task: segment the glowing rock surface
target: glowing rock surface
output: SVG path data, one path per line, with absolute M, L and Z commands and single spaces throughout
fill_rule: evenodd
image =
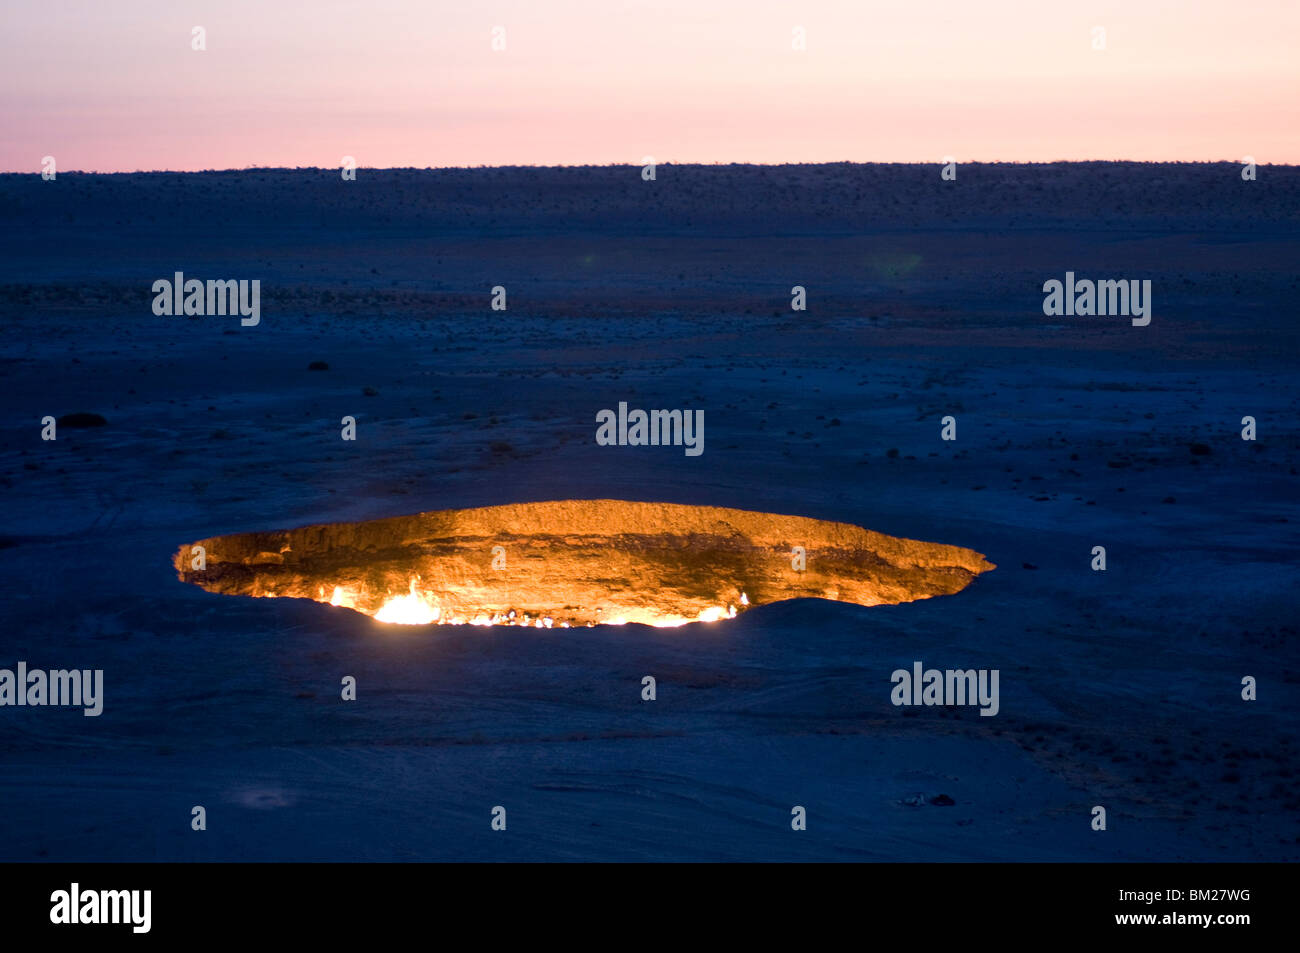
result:
M 899 603 L 959 592 L 981 573 L 996 568 L 980 554 L 961 547 L 888 536 L 845 523 L 717 507 L 604 500 L 569 500 L 430 512 L 408 516 L 215 537 L 182 546 L 173 560 L 181 579 L 213 592 L 233 595 L 304 598 L 349 608 L 386 622 L 413 624 L 495 624 L 552 627 L 630 623 L 666 626 L 727 619 L 749 607 L 798 598 L 822 598 L 868 606 Z M 206 568 L 193 569 L 193 546 L 204 547 Z M 794 568 L 796 546 L 805 552 L 803 572 Z

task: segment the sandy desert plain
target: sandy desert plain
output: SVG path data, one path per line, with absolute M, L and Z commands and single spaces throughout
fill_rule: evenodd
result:
M 1300 463 L 1300 168 L 1265 165 L 1247 182 L 1236 164 L 963 164 L 947 183 L 936 165 L 659 166 L 651 183 L 634 167 L 360 170 L 352 183 L 332 169 L 0 177 L 0 451 L 1 667 L 103 669 L 104 711 L 14 706 L 0 710 L 0 857 L 6 860 L 1297 860 L 1300 856 L 1297 467 Z M 207 537 L 501 504 L 586 498 L 693 504 L 840 521 L 890 535 L 969 548 L 997 566 L 954 594 L 884 607 L 807 599 L 757 606 L 728 621 L 657 627 L 392 626 L 318 601 L 221 595 L 181 581 L 171 561 L 181 545 Z M 914 665 L 1000 671 L 1000 711 L 891 705 L 891 672 Z M 1152 319 L 1044 316 L 1042 284 L 1065 275 L 1152 280 Z M 596 444 L 596 413 L 619 405 L 704 410 L 704 451 Z M 155 316 L 151 284 L 178 271 L 203 279 L 260 279 L 262 318 Z M 41 439 L 42 417 L 99 413 L 106 423 Z M 807 288 L 807 311 L 791 311 L 792 286 Z M 340 419 L 355 416 L 357 440 L 340 440 Z M 207 830 L 191 830 L 192 806 L 206 807 Z M 507 311 L 489 307 L 496 285 L 508 289 Z M 643 675 L 657 678 L 656 700 L 641 700 Z M 489 826 L 496 805 L 509 811 L 506 831 Z M 791 830 L 793 806 L 806 808 L 807 830 Z M 1090 569 L 1096 545 L 1107 549 L 1107 571 Z M 346 675 L 357 679 L 356 701 L 339 697 Z M 1243 416 L 1256 418 L 1256 440 L 1241 439 Z M 1244 676 L 1257 679 L 1257 700 L 1242 700 Z M 1107 808 L 1107 830 L 1091 829 L 1096 805 Z M 956 440 L 940 439 L 944 416 L 956 419 Z

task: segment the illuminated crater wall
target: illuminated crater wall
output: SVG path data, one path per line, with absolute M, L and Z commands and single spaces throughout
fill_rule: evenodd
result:
M 993 565 L 971 549 L 888 536 L 844 523 L 715 507 L 602 500 L 573 500 L 433 512 L 355 523 L 320 524 L 296 529 L 215 537 L 182 546 L 173 561 L 181 579 L 213 592 L 233 595 L 304 598 L 350 608 L 382 621 L 412 624 L 508 624 L 556 627 L 635 622 L 666 627 L 730 617 L 750 606 L 808 597 L 872 605 L 899 603 L 958 592 Z M 795 546 L 806 550 L 806 569 L 800 573 L 791 566 Z M 205 549 L 206 568 L 195 570 L 193 546 Z

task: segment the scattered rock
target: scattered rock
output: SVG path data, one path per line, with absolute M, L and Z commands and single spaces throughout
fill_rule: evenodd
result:
M 95 413 L 79 412 L 65 415 L 57 418 L 57 427 L 77 429 L 104 426 L 107 422 L 103 416 Z
M 922 793 L 914 793 L 902 798 L 899 803 L 908 806 L 923 806 L 927 804 L 938 806 L 952 806 L 956 803 L 951 797 L 945 794 L 929 795 Z
M 1202 443 L 1189 443 L 1189 449 L 1192 455 L 1201 456 L 1209 455 L 1212 453 L 1212 449 L 1209 445 Z

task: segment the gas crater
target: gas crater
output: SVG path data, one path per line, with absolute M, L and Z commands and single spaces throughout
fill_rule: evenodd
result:
M 717 507 L 604 500 L 569 500 L 429 512 L 406 516 L 214 537 L 181 546 L 173 561 L 181 580 L 217 594 L 308 599 L 354 610 L 381 623 L 515 625 L 550 628 L 633 623 L 667 627 L 728 619 L 751 607 L 793 599 L 816 598 L 868 606 L 900 603 L 957 593 L 995 565 L 970 549 L 885 535 L 846 523 Z

